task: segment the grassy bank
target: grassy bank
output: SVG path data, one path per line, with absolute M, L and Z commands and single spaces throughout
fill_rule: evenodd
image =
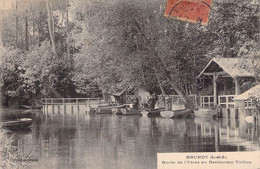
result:
M 0 129 L 0 168 L 7 169 L 20 169 L 27 168 L 29 165 L 28 161 L 23 161 L 24 158 L 30 158 L 28 157 L 23 157 L 21 150 L 19 147 L 12 145 L 13 141 L 13 134 L 7 130 L 4 129 Z

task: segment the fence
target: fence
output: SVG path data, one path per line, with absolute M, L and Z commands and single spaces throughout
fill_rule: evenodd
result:
M 108 103 L 104 101 L 99 98 L 45 98 L 43 99 L 42 100 L 42 104 L 45 105 L 84 105 L 88 106 L 97 105 L 106 104 Z
M 222 108 L 235 108 L 235 104 L 233 100 L 236 95 L 222 95 L 218 96 L 218 105 Z
M 210 95 L 206 96 L 199 96 L 199 103 L 200 107 L 207 107 L 207 108 L 215 106 L 214 105 L 214 96 Z

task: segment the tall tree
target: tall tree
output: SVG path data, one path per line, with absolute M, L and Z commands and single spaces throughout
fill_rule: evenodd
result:
M 53 16 L 52 5 L 50 2 L 50 0 L 46 0 L 46 6 L 48 18 L 48 26 L 49 34 L 51 41 L 52 45 L 52 49 L 56 57 L 58 56 L 57 53 L 56 43 L 55 41 L 54 22 Z
M 66 43 L 67 47 L 66 45 L 67 53 L 66 52 L 67 55 L 67 59 L 69 60 L 70 59 L 70 55 L 69 42 L 69 0 L 66 0 Z

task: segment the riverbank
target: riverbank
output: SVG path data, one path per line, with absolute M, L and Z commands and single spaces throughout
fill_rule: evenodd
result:
M 22 159 L 26 159 L 25 158 L 23 155 L 21 150 L 20 147 L 14 146 L 13 144 L 14 140 L 12 132 L 9 131 L 5 129 L 0 129 L 0 152 L 1 156 L 0 161 L 0 168 L 11 169 L 17 168 L 22 169 L 27 168 L 29 165 L 28 161 Z M 26 158 L 28 158 L 27 156 Z

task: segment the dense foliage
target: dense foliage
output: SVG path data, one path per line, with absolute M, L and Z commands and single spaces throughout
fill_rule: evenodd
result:
M 92 97 L 122 89 L 128 86 L 145 89 L 151 93 L 178 93 L 189 106 L 189 99 L 187 95 L 197 92 L 196 77 L 208 61 L 213 57 L 219 56 L 224 57 L 246 57 L 259 58 L 259 4 L 258 0 L 230 1 L 215 0 L 212 7 L 208 27 L 195 24 L 169 19 L 163 16 L 165 1 L 155 0 L 148 1 L 130 0 L 123 1 L 119 0 L 90 0 L 86 1 L 78 0 L 41 0 L 29 1 L 21 0 L 14 4 L 14 8 L 5 11 L 2 21 L 2 40 L 1 59 L 2 65 L 1 69 L 2 81 L 2 103 L 6 105 L 36 104 L 41 97 L 70 97 L 79 96 Z

